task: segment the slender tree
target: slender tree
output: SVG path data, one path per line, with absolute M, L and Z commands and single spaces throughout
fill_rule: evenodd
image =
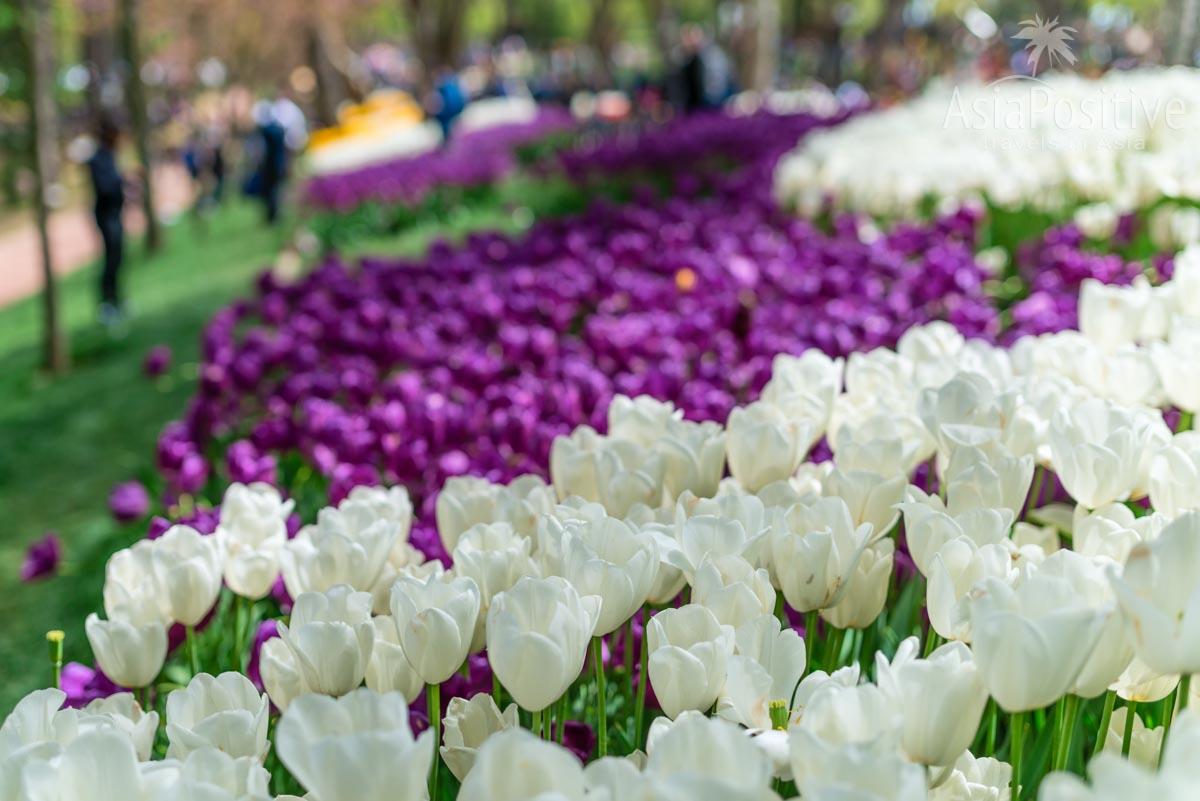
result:
M 53 372 L 63 372 L 69 367 L 69 354 L 60 316 L 56 279 L 53 271 L 52 248 L 49 231 L 49 189 L 57 178 L 58 161 L 57 112 L 54 99 L 54 67 L 53 52 L 54 40 L 50 0 L 24 0 L 24 25 L 26 49 L 28 54 L 29 98 L 32 128 L 33 164 L 36 181 L 34 196 L 36 221 L 39 237 L 44 280 L 42 297 L 43 315 L 43 355 L 45 367 Z
M 1193 65 L 1195 56 L 1197 27 L 1200 22 L 1200 0 L 1180 0 L 1178 26 L 1171 54 L 1171 64 Z
M 143 183 L 142 202 L 146 225 L 145 235 L 146 249 L 151 252 L 157 251 L 161 245 L 162 236 L 155 210 L 149 123 L 145 90 L 141 75 L 142 61 L 141 56 L 138 19 L 138 0 L 120 0 L 120 19 L 118 29 L 121 50 L 127 65 L 126 86 L 126 96 L 135 146 L 144 177 Z
M 462 49 L 463 25 L 467 0 L 407 0 L 415 48 L 423 69 L 423 89 L 428 90 L 432 87 L 434 75 L 439 68 L 454 66 Z

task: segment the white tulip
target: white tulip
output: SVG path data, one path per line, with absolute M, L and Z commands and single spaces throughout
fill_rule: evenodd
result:
M 1183 512 L 1200 508 L 1200 432 L 1186 431 L 1174 436 L 1169 446 L 1159 451 L 1152 463 L 1149 479 L 1149 496 L 1155 510 L 1170 520 L 1180 516 Z
M 214 534 L 224 555 L 224 580 L 232 591 L 239 595 L 255 600 L 265 597 L 269 593 L 279 574 L 281 552 L 287 540 L 286 521 L 295 503 L 290 500 L 284 502 L 276 489 L 268 484 L 258 483 L 247 485 L 234 483 L 226 491 L 221 505 L 220 522 Z
M 167 735 L 170 742 L 168 756 L 181 759 L 201 749 L 212 747 L 233 757 L 249 757 L 262 762 L 268 750 L 267 734 L 269 705 L 267 696 L 259 693 L 249 679 L 239 673 L 225 672 L 216 677 L 203 673 L 196 675 L 185 688 L 172 691 L 167 698 Z
M 860 470 L 886 476 L 909 476 L 921 462 L 929 461 L 935 450 L 934 441 L 914 410 L 906 412 L 872 406 L 866 409 L 853 411 L 854 418 L 841 421 L 830 441 L 837 465 L 840 469 L 848 471 Z M 844 395 L 839 401 L 846 408 L 852 401 Z M 848 407 L 842 413 L 849 417 L 852 413 Z M 835 407 L 835 423 L 838 418 L 838 407 Z M 876 403 L 873 396 L 869 403 Z
M 771 586 L 769 572 L 762 568 L 756 570 L 752 564 L 736 553 L 703 560 L 693 579 L 691 601 L 710 609 L 721 624 L 736 628 L 763 615 L 773 615 L 776 603 L 776 590 Z
M 270 798 L 269 785 L 271 777 L 258 760 L 250 757 L 234 757 L 210 747 L 191 752 L 178 766 L 178 774 L 173 781 L 162 775 L 168 770 L 169 761 L 162 763 L 163 768 L 152 774 L 143 773 L 156 785 L 162 779 L 167 785 L 158 789 L 154 794 L 155 801 L 258 801 Z
M 633 398 L 623 395 L 617 395 L 612 398 L 607 412 L 608 436 L 631 441 L 643 447 L 653 446 L 672 422 L 682 421 L 683 411 L 677 409 L 670 401 L 660 401 L 648 395 L 643 395 Z
M 682 607 L 663 610 L 650 618 L 647 631 L 649 681 L 662 708 L 667 717 L 674 718 L 687 709 L 707 709 L 713 705 L 725 682 L 728 660 L 733 651 L 734 635 L 732 628 L 721 624 L 710 610 L 697 604 L 689 604 Z
M 1079 294 L 1079 330 L 1108 353 L 1123 345 L 1138 341 L 1150 296 L 1149 285 L 1136 285 L 1132 287 L 1110 286 L 1088 277 L 1081 284 Z
M 953 516 L 937 496 L 927 496 L 915 487 L 909 487 L 909 500 L 900 505 L 904 516 L 906 542 L 915 565 L 922 574 L 928 576 L 934 557 L 946 543 L 959 538 L 966 538 L 978 547 L 1002 542 L 1006 540 L 1013 521 L 1013 514 L 1007 509 L 978 508 L 965 510 Z
M 1169 521 L 1165 515 L 1154 513 L 1138 518 L 1125 504 L 1113 503 L 1098 508 L 1090 512 L 1081 505 L 1076 507 L 1071 524 L 1072 544 L 1075 551 L 1085 556 L 1110 560 L 1123 565 L 1134 546 L 1141 542 L 1156 538 Z
M 263 685 L 272 703 L 280 710 L 286 710 L 292 701 L 299 696 L 312 692 L 300 670 L 298 662 L 292 651 L 281 637 L 276 637 L 265 640 L 260 651 L 260 672 Z
M 523 576 L 538 576 L 540 572 L 530 555 L 533 545 L 532 540 L 516 533 L 510 523 L 498 522 L 491 524 L 477 524 L 463 533 L 455 547 L 453 558 L 455 575 L 471 578 L 479 588 L 481 604 L 471 647 L 472 652 L 478 652 L 484 646 L 484 625 L 488 608 L 495 595 L 510 588 Z
M 581 673 L 588 648 L 599 618 L 601 599 L 596 596 L 581 596 L 572 585 L 560 577 L 536 578 L 524 577 L 509 590 L 495 597 L 489 610 L 486 629 L 489 662 L 499 681 L 521 707 L 532 712 L 541 711 L 559 699 Z
M 1096 508 L 1111 502 L 1125 500 L 1134 495 L 1146 484 L 1150 458 L 1148 452 L 1166 444 L 1170 435 L 1160 417 L 1153 418 L 1146 414 L 1116 406 L 1095 398 L 1059 412 L 1052 421 L 1049 436 L 1051 454 L 1055 470 L 1066 489 L 1077 502 L 1090 508 Z
M 1162 673 L 1200 673 L 1200 512 L 1187 512 L 1167 526 L 1156 540 L 1134 546 L 1121 574 L 1110 572 L 1110 578 L 1125 617 L 1132 624 L 1137 655 L 1151 668 Z
M 1157 770 L 1164 730 L 1162 726 L 1148 728 L 1136 713 L 1133 719 L 1128 757 L 1129 761 L 1152 771 Z M 1129 708 L 1122 706 L 1112 712 L 1109 729 L 1105 734 L 1104 751 L 1117 755 L 1122 754 L 1125 728 L 1128 720 Z
M 984 683 L 1001 708 L 1008 712 L 1022 712 L 1044 707 L 1056 701 L 1071 689 L 1090 657 L 1102 632 L 1105 618 L 1103 613 L 1086 602 L 1066 579 L 1047 574 L 1035 573 L 1012 586 L 997 578 L 984 578 L 972 592 L 970 606 L 973 649 Z
M 345 585 L 338 585 L 324 593 L 305 592 L 295 599 L 289 624 L 279 623 L 279 634 L 294 659 L 294 667 L 309 692 L 337 696 L 345 695 L 362 683 L 370 658 L 375 637 L 371 617 L 372 598 L 369 593 L 355 592 Z
M 885 604 L 894 564 L 895 541 L 883 538 L 865 548 L 857 564 L 847 580 L 847 587 L 839 602 L 833 606 L 820 610 L 821 617 L 831 625 L 838 628 L 864 629 L 873 624 L 881 613 Z
M 348 511 L 326 507 L 319 512 L 316 524 L 303 527 L 286 545 L 281 557 L 282 573 L 288 592 L 294 598 L 306 592 L 325 592 L 338 585 L 346 585 L 357 591 L 372 591 L 400 534 L 400 524 L 394 520 L 369 514 L 371 507 L 364 503 L 356 509 L 352 505 Z
M 1160 701 L 1176 689 L 1180 680 L 1179 674 L 1164 674 L 1152 669 L 1136 656 L 1122 674 L 1110 687 L 1120 698 L 1127 701 L 1148 702 Z
M 920 764 L 936 766 L 950 766 L 965 751 L 973 740 L 981 720 L 988 696 L 969 648 L 959 642 L 948 643 L 933 651 L 928 658 L 917 658 L 919 641 L 915 637 L 904 640 L 890 664 L 881 654 L 876 654 L 876 673 L 879 688 L 891 698 L 903 717 L 901 745 L 909 759 Z
M 1149 354 L 1156 368 L 1166 396 L 1171 405 L 1191 413 L 1200 412 L 1200 323 L 1188 318 L 1176 318 L 1172 321 L 1169 342 L 1154 342 L 1149 345 Z
M 644 771 L 646 775 L 672 791 L 664 797 L 690 798 L 705 801 L 724 799 L 734 801 L 764 801 L 772 797 L 768 787 L 773 771 L 771 763 L 763 752 L 733 724 L 719 719 L 709 719 L 699 715 L 689 715 L 676 721 L 657 737 L 649 754 Z
M 95 613 L 88 615 L 85 624 L 87 637 L 98 665 L 111 680 L 122 687 L 137 688 L 148 686 L 155 680 L 162 668 L 167 652 L 167 632 L 163 624 L 155 621 L 141 623 L 120 619 L 101 620 Z
M 1093 698 L 1103 694 L 1123 673 L 1134 657 L 1133 637 L 1117 606 L 1116 599 L 1103 568 L 1098 562 L 1068 550 L 1061 550 L 1048 557 L 1038 570 L 1041 574 L 1059 577 L 1068 582 L 1081 600 L 1090 605 L 1102 616 L 1101 632 L 1096 645 L 1072 686 L 1070 692 L 1083 698 Z
M 452 553 L 460 535 L 473 526 L 481 523 L 508 522 L 521 536 L 532 537 L 535 533 L 537 520 L 540 515 L 550 511 L 556 502 L 555 491 L 538 476 L 522 475 L 507 485 L 493 484 L 482 478 L 467 476 L 449 477 L 438 495 L 435 510 L 438 532 L 446 551 Z
M 360 485 L 353 488 L 337 507 L 339 512 L 345 517 L 358 520 L 354 527 L 361 529 L 366 527 L 378 520 L 386 520 L 396 525 L 399 540 L 407 540 L 411 529 L 413 509 L 407 489 L 402 486 L 389 487 Z
M 845 472 L 835 468 L 823 481 L 822 495 L 839 497 L 846 502 L 855 525 L 871 524 L 874 540 L 884 538 L 892 529 L 899 519 L 898 505 L 904 500 L 907 483 L 904 475 L 896 474 L 889 478 L 876 473 L 859 470 Z
M 216 537 L 204 536 L 189 526 L 175 525 L 154 542 L 153 563 L 161 585 L 166 593 L 171 619 L 186 626 L 196 626 L 213 607 L 220 592 L 222 581 L 222 555 Z
M 699 423 L 671 419 L 653 446 L 664 462 L 664 487 L 671 498 L 677 498 L 686 491 L 700 497 L 710 497 L 716 494 L 724 471 L 726 450 L 724 428 L 718 424 L 710 421 Z
M 773 577 L 789 605 L 798 612 L 806 612 L 835 606 L 840 600 L 872 533 L 870 524 L 855 527 L 846 503 L 837 497 L 819 499 L 810 506 L 798 505 L 785 512 L 777 512 L 771 528 L 771 564 Z
M 439 752 L 453 774 L 461 782 L 465 779 L 476 761 L 478 751 L 490 737 L 502 731 L 519 728 L 518 707 L 511 703 L 502 713 L 491 696 L 486 693 L 480 693 L 469 699 L 454 697 L 449 701 L 443 724 L 443 743 Z
M 691 581 L 704 559 L 733 555 L 742 556 L 756 566 L 762 566 L 766 560 L 768 524 L 763 502 L 754 496 L 725 496 L 693 507 L 694 514 L 686 516 L 682 503 L 677 509 L 673 532 L 674 537 L 663 557 L 682 572 Z M 735 504 L 750 517 L 746 520 L 741 519 L 731 507 Z
M 730 413 L 726 426 L 726 450 L 730 473 L 748 492 L 755 492 L 773 482 L 787 479 L 796 471 L 816 435 L 810 423 L 790 420 L 778 407 L 762 401 L 736 408 Z
M 592 520 L 573 519 L 561 522 L 547 517 L 538 534 L 546 574 L 564 576 L 581 594 L 601 597 L 602 605 L 594 635 L 603 636 L 617 629 L 645 604 L 658 571 L 659 557 L 653 538 L 641 536 L 626 522 L 611 517 L 603 517 Z
M 841 390 L 844 364 L 842 359 L 832 359 L 815 347 L 797 357 L 789 354 L 777 354 L 772 361 L 772 376 L 761 392 L 762 400 L 784 411 L 790 419 L 809 423 L 814 438 L 821 435 L 827 427 L 835 398 Z
M 52 761 L 48 759 L 32 759 L 24 764 L 19 780 L 19 788 L 14 786 L 14 798 L 42 801 L 74 801 L 81 798 L 90 801 L 150 801 L 152 788 L 139 769 L 134 748 L 128 737 L 113 729 L 97 729 L 83 734 L 66 744 Z
M 938 635 L 944 638 L 969 642 L 971 638 L 971 622 L 968 602 L 970 590 L 982 580 L 989 577 L 1007 581 L 1016 580 L 1012 562 L 1015 557 L 1013 546 L 1006 541 L 979 546 L 968 537 L 956 537 L 945 544 L 934 556 L 928 574 L 926 605 L 931 625 Z
M 170 602 L 167 592 L 155 567 L 155 542 L 151 540 L 141 540 L 129 548 L 116 551 L 106 563 L 103 595 L 105 615 L 111 619 L 118 618 L 145 623 L 156 621 L 168 626 L 172 622 Z
M 459 669 L 469 653 L 481 605 L 479 588 L 471 578 L 459 576 L 445 581 L 433 575 L 423 580 L 401 577 L 393 587 L 391 598 L 392 614 L 404 653 L 416 672 L 426 684 L 441 684 Z
M 784 629 L 774 615 L 766 614 L 742 625 L 735 633 L 736 654 L 729 658 L 726 682 L 718 702 L 718 716 L 750 728 L 767 730 L 774 728 L 769 711 L 772 702 L 783 702 L 790 710 L 806 666 L 805 643 L 796 631 L 790 628 Z
M 405 801 L 428 798 L 427 779 L 434 756 L 435 743 L 431 729 L 414 738 L 410 727 L 407 703 L 399 693 L 378 694 L 362 687 L 338 699 L 312 694 L 295 699 L 280 719 L 276 731 L 276 751 L 284 765 L 316 801 Z
M 366 686 L 378 693 L 400 692 L 410 704 L 426 686 L 411 664 L 401 645 L 395 623 L 390 615 L 378 615 L 372 618 L 375 634 L 375 639 L 365 676 Z
M 601 436 L 588 426 L 579 426 L 569 437 L 557 436 L 551 447 L 550 470 L 553 484 L 560 500 L 575 496 L 604 505 L 608 513 L 616 517 L 624 517 L 638 504 L 656 508 L 662 503 L 665 464 L 661 456 L 632 441 Z
M 397 539 L 391 550 L 383 567 L 370 591 L 373 597 L 373 610 L 376 615 L 387 614 L 390 609 L 391 588 L 400 577 L 423 579 L 433 576 L 442 577 L 446 572 L 442 562 L 437 559 L 428 559 L 424 553 L 405 540 Z
M 159 722 L 159 714 L 154 711 L 144 711 L 131 693 L 118 693 L 111 696 L 93 700 L 82 708 L 78 717 L 78 726 L 80 731 L 103 727 L 114 728 L 126 734 L 134 745 L 139 762 L 144 762 L 150 759 Z
M 1012 771 L 1011 765 L 989 757 L 975 757 L 968 751 L 964 751 L 955 762 L 953 772 L 942 784 L 930 791 L 929 801 L 1005 801 L 1009 800 Z
M 502 731 L 488 738 L 478 752 L 474 765 L 463 784 L 457 801 L 531 801 L 535 799 L 550 801 L 583 801 L 586 793 L 582 766 L 574 755 L 561 746 L 541 739 L 519 727 Z
M 947 508 L 954 517 L 973 508 L 1007 509 L 1016 519 L 1025 507 L 1034 471 L 1033 456 L 1014 457 L 1002 446 L 994 445 L 988 450 L 972 447 L 957 448 L 945 471 L 947 486 Z

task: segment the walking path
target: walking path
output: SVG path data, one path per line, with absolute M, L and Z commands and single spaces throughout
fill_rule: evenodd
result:
M 0 309 L 40 292 L 43 284 L 38 232 L 31 216 L 27 215 L 22 222 L 8 230 L 0 231 Z M 101 244 L 91 211 L 86 207 L 72 207 L 55 212 L 50 219 L 50 235 L 54 272 L 60 276 L 67 275 L 91 263 L 101 253 Z M 186 211 L 191 203 L 191 182 L 185 170 L 176 164 L 156 167 L 154 176 L 159 218 L 170 218 Z M 129 231 L 137 233 L 144 229 L 144 221 L 139 209 L 129 203 L 126 213 L 126 224 Z

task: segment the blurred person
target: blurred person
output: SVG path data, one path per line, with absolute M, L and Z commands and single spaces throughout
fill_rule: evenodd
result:
M 466 107 L 467 98 L 460 79 L 454 71 L 447 68 L 440 68 L 436 74 L 430 105 L 430 114 L 437 122 L 441 128 L 444 142 L 448 142 L 455 122 Z
M 732 64 L 729 58 L 719 46 L 709 38 L 701 26 L 688 23 L 680 32 L 683 60 L 680 70 L 680 89 L 682 104 L 685 111 L 690 112 L 718 107 L 734 93 Z
M 247 193 L 258 196 L 263 202 L 266 222 L 273 225 L 278 221 L 280 203 L 289 172 L 290 151 L 302 150 L 307 139 L 307 124 L 303 112 L 283 92 L 272 101 L 262 100 L 254 107 L 258 158 L 257 168 L 250 180 Z
M 123 246 L 124 232 L 122 216 L 125 199 L 125 181 L 117 164 L 116 151 L 119 139 L 119 130 L 113 120 L 105 118 L 98 124 L 96 149 L 87 162 L 95 200 L 94 210 L 96 222 L 103 242 L 103 266 L 100 279 L 100 299 L 99 318 L 104 325 L 111 326 L 120 322 L 123 314 L 119 285 L 119 275 L 123 260 Z

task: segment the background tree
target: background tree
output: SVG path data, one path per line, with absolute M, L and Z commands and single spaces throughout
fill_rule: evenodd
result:
M 43 355 L 45 367 L 53 372 L 64 372 L 69 365 L 69 355 L 60 317 L 56 279 L 54 274 L 49 230 L 50 190 L 58 175 L 58 160 L 57 111 L 54 99 L 54 84 L 55 68 L 53 56 L 54 38 L 50 4 L 49 0 L 24 0 L 25 49 L 28 57 L 29 101 L 33 149 L 32 165 L 35 177 L 34 202 L 44 279 L 42 301 L 44 322 L 43 331 Z
M 161 246 L 161 232 L 155 209 L 149 123 L 145 88 L 141 74 L 142 65 L 138 21 L 139 5 L 138 0 L 121 0 L 118 30 L 120 45 L 126 64 L 126 98 L 135 147 L 140 165 L 143 171 L 142 203 L 145 220 L 145 240 L 147 251 L 154 252 Z

